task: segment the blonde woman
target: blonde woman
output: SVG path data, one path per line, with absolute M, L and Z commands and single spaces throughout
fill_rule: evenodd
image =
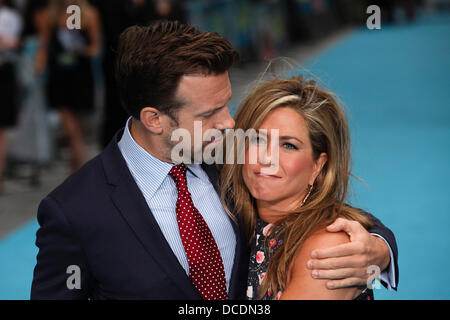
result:
M 349 178 L 350 152 L 349 131 L 345 115 L 332 95 L 320 88 L 313 82 L 305 82 L 300 76 L 289 79 L 274 80 L 259 86 L 244 100 L 235 117 L 235 129 L 255 129 L 257 134 L 245 144 L 245 163 L 241 165 L 225 164 L 221 172 L 221 196 L 229 214 L 236 214 L 248 238 L 251 248 L 247 295 L 248 299 L 373 299 L 372 291 L 357 285 L 329 290 L 326 279 L 320 278 L 317 272 L 311 273 L 307 266 L 314 249 L 334 247 L 350 242 L 349 236 L 343 232 L 329 232 L 325 228 L 340 218 L 355 221 L 367 229 L 381 224 L 376 218 L 346 204 L 346 198 Z M 351 269 L 341 269 L 341 274 L 333 279 L 351 278 Z M 278 142 L 278 157 L 271 153 L 271 143 Z M 362 261 L 360 266 L 351 265 L 347 267 L 359 268 L 360 277 L 366 270 Z M 253 152 L 258 155 L 256 163 L 251 163 L 249 156 Z M 266 155 L 259 156 L 258 147 L 263 147 L 268 150 Z M 278 140 L 273 136 L 272 129 L 277 129 L 279 134 Z M 323 277 L 330 277 L 324 272 Z

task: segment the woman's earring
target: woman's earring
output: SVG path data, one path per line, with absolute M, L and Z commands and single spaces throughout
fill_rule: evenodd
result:
M 313 188 L 313 185 L 309 185 L 308 183 L 308 191 L 301 204 L 301 206 L 303 206 L 307 200 L 311 193 Z

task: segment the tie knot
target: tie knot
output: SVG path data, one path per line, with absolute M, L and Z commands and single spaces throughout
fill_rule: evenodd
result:
M 173 179 L 177 186 L 177 189 L 179 189 L 186 186 L 186 173 L 187 169 L 186 164 L 182 163 L 172 167 L 169 173 Z

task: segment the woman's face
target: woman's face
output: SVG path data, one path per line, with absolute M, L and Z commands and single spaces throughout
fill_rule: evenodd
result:
M 271 111 L 258 129 L 258 139 L 249 142 L 249 146 L 246 152 L 246 161 L 242 168 L 243 179 L 250 192 L 259 204 L 265 203 L 270 205 L 274 205 L 283 210 L 291 210 L 302 201 L 306 193 L 309 184 L 313 183 L 326 161 L 327 157 L 325 153 L 321 154 L 318 159 L 314 161 L 313 152 L 305 120 L 298 112 L 288 107 L 282 107 Z M 271 153 L 272 147 L 271 143 L 277 141 L 272 137 L 271 129 L 279 129 L 278 166 L 274 165 L 274 157 Z M 249 164 L 249 152 L 254 152 L 258 155 L 256 164 Z M 257 148 L 258 144 L 267 150 L 267 155 L 261 157 Z M 266 129 L 267 137 L 259 134 L 262 129 Z M 270 175 L 264 172 L 270 171 Z

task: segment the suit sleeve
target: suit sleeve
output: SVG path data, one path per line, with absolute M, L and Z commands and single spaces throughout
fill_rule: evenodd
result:
M 396 240 L 394 235 L 392 231 L 385 226 L 381 221 L 371 214 L 366 212 L 362 212 L 368 216 L 373 223 L 373 227 L 368 230 L 368 232 L 379 235 L 385 239 L 389 246 L 393 254 L 393 262 L 391 258 L 390 264 L 394 264 L 395 276 L 395 288 L 397 288 L 399 279 L 398 256 L 398 250 Z M 392 266 L 388 265 L 387 270 Z
M 85 256 L 80 246 L 77 242 L 67 220 L 57 202 L 51 197 L 46 197 L 39 206 L 37 218 L 40 226 L 36 235 L 36 245 L 39 249 L 37 257 L 37 263 L 35 267 L 31 290 L 31 299 L 34 300 L 64 300 L 85 299 L 89 299 L 89 286 L 90 278 Z

